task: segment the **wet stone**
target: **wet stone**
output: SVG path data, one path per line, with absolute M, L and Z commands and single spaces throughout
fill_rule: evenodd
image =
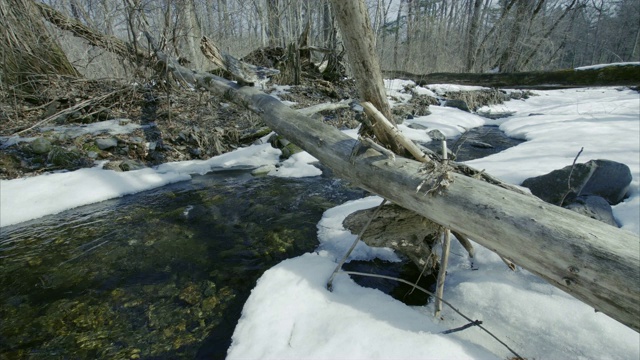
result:
M 106 150 L 111 149 L 117 146 L 119 141 L 115 138 L 99 138 L 101 139 L 96 139 L 95 142 L 96 146 L 101 150 Z
M 29 146 L 31 151 L 35 154 L 45 154 L 49 152 L 52 148 L 52 142 L 47 139 L 43 137 L 39 137 L 32 141 Z
M 70 169 L 74 169 L 78 167 L 83 165 L 83 154 L 76 150 L 68 150 L 62 147 L 54 146 L 49 153 L 47 160 L 52 164 L 59 167 Z
M 191 283 L 185 288 L 181 291 L 179 295 L 179 299 L 184 301 L 185 302 L 190 305 L 194 305 L 200 302 L 201 298 L 201 295 L 199 290 L 196 284 Z

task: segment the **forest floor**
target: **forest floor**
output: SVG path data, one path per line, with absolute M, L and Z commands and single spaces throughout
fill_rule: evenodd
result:
M 249 144 L 270 132 L 257 115 L 208 92 L 196 92 L 187 87 L 175 86 L 170 88 L 153 85 L 129 84 L 113 80 L 95 80 L 44 77 L 19 90 L 0 89 L 0 180 L 36 175 L 46 172 L 94 166 L 96 161 L 107 160 L 111 169 L 118 171 L 176 161 L 207 159 Z M 350 79 L 331 84 L 330 88 L 317 85 L 308 79 L 303 85 L 291 86 L 270 85 L 265 91 L 298 108 L 356 97 L 355 84 Z M 354 118 L 353 110 L 347 109 L 322 112 L 326 122 L 340 128 L 355 128 L 359 123 Z M 112 145 L 100 143 L 99 139 L 110 140 Z M 44 142 L 44 149 L 37 148 Z

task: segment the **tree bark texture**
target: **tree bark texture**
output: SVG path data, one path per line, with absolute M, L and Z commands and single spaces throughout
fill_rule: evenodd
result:
M 14 85 L 26 83 L 32 75 L 49 74 L 79 76 L 79 74 L 69 61 L 57 42 L 50 35 L 42 20 L 37 7 L 32 0 L 0 0 L 0 50 L 0 57 L 2 61 L 2 82 L 9 85 Z
M 501 188 L 457 173 L 450 172 L 451 183 L 435 195 L 426 194 L 426 190 L 436 187 L 439 176 L 425 171 L 424 164 L 398 156 L 394 161 L 371 148 L 352 158 L 352 151 L 358 142 L 337 129 L 298 113 L 274 98 L 252 87 L 240 87 L 236 84 L 204 72 L 196 72 L 182 67 L 159 51 L 159 60 L 167 62 L 168 68 L 184 79 L 216 93 L 257 113 L 269 127 L 307 151 L 333 170 L 337 176 L 419 214 L 445 227 L 469 236 L 473 240 L 541 277 L 550 283 L 635 330 L 640 331 L 640 309 L 637 305 L 640 300 L 640 245 L 638 235 L 619 229 L 532 197 Z M 422 191 L 416 190 L 422 184 Z
M 627 65 L 623 66 L 613 66 L 595 69 L 581 70 L 570 69 L 544 72 L 489 73 L 450 73 L 416 74 L 400 71 L 383 71 L 383 75 L 388 78 L 411 80 L 422 86 L 430 84 L 445 83 L 464 85 L 474 85 L 492 87 L 535 88 L 555 88 L 601 86 L 640 86 L 640 66 L 634 65 Z

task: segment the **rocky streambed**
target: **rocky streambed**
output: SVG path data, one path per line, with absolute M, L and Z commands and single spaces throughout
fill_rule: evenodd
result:
M 0 351 L 4 358 L 102 358 L 119 359 L 152 358 L 222 358 L 230 343 L 230 337 L 245 300 L 261 273 L 280 261 L 316 249 L 316 225 L 325 210 L 350 199 L 363 197 L 364 191 L 350 188 L 341 181 L 325 177 L 302 179 L 284 179 L 273 177 L 253 177 L 246 171 L 226 171 L 196 177 L 191 181 L 75 209 L 56 215 L 4 228 L 0 236 Z

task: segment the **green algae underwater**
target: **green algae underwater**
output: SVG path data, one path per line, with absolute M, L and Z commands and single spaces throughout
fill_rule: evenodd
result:
M 365 193 L 338 180 L 327 177 L 284 179 L 273 177 L 254 177 L 244 170 L 216 172 L 157 189 L 82 207 L 2 229 L 0 239 L 0 359 L 85 359 L 90 358 L 135 359 L 224 358 L 234 328 L 243 305 L 256 281 L 264 271 L 281 261 L 314 250 L 317 245 L 316 225 L 325 210 L 348 200 L 362 197 Z

